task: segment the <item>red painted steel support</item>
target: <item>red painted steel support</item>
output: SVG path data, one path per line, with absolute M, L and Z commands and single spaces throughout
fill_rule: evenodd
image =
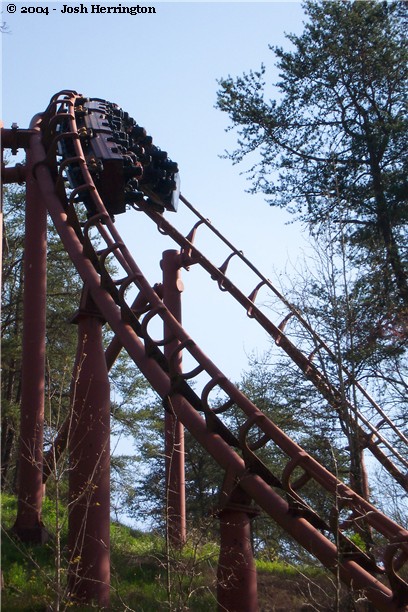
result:
M 73 407 L 68 446 L 70 454 L 69 495 L 70 506 L 68 543 L 71 556 L 68 583 L 71 599 L 78 602 L 95 603 L 102 607 L 109 607 L 110 571 L 109 532 L 110 528 L 110 401 L 109 383 L 104 350 L 102 342 L 102 332 L 103 320 L 89 299 L 84 309 L 80 310 L 76 318 L 78 325 L 78 346 L 71 391 Z
M 17 164 L 13 167 L 2 167 L 2 183 L 5 184 L 17 183 L 20 184 L 24 183 L 26 181 L 26 177 L 27 167 Z
M 50 448 L 44 455 L 43 478 L 44 485 L 46 483 L 52 471 L 54 464 L 59 461 L 61 455 L 66 448 L 68 442 L 68 438 L 71 419 L 71 415 L 68 415 L 59 430 Z M 108 371 L 112 368 L 123 347 L 123 345 L 115 335 L 105 351 L 105 359 Z M 145 297 L 139 293 L 132 305 L 132 309 L 136 314 L 141 312 L 145 309 L 147 302 Z M 161 293 L 161 285 L 155 285 L 155 290 Z
M 165 417 L 165 447 L 166 469 L 166 507 L 168 536 L 171 544 L 176 547 L 181 547 L 186 541 L 185 476 L 184 439 L 184 428 L 178 417 L 166 410 Z M 180 253 L 175 250 L 168 250 L 163 253 L 161 265 L 163 272 L 163 302 L 178 322 L 181 323 L 181 293 L 184 289 L 180 272 Z M 182 372 L 182 355 L 176 350 L 180 342 L 176 339 L 170 339 L 173 333 L 164 323 L 164 339 L 169 340 L 164 346 L 164 354 L 169 359 L 170 371 L 170 376 L 176 376 Z M 176 409 L 175 403 L 180 402 L 180 397 L 176 395 L 170 399 L 172 406 Z
M 47 253 L 47 211 L 42 199 L 36 179 L 32 172 L 33 166 L 31 152 L 27 149 L 27 187 L 25 224 L 24 276 L 22 370 L 22 391 L 21 408 L 18 487 L 18 509 L 16 521 L 13 530 L 23 542 L 40 543 L 46 540 L 47 534 L 41 519 L 43 491 L 42 473 L 43 469 L 43 452 L 45 353 L 46 323 L 46 275 Z M 33 135 L 32 139 L 39 138 Z
M 3 181 L 5 167 L 4 160 L 3 146 L 2 139 L 3 123 L 0 119 L 0 136 L 1 140 L 0 143 L 1 161 L 0 174 L 1 172 L 0 179 L 0 235 L 0 287 L 3 287 L 2 279 L 3 263 L 3 230 L 4 226 L 3 211 L 3 187 L 4 179 Z
M 217 599 L 219 611 L 238 612 L 257 612 L 258 608 L 257 591 L 257 576 L 251 541 L 251 532 L 250 525 L 251 519 L 259 512 L 250 505 L 251 499 L 243 490 L 238 487 L 234 491 L 225 507 L 218 514 L 220 521 L 220 551 L 217 576 Z
M 17 124 L 13 124 L 13 128 L 4 128 L 2 123 L 0 124 L 1 130 L 1 144 L 2 148 L 7 148 L 11 149 L 13 154 L 16 154 L 19 148 L 29 149 L 31 137 L 35 134 L 35 125 L 32 121 L 30 129 L 22 129 L 18 128 Z M 35 122 L 37 120 L 37 116 L 34 119 Z
M 208 406 L 204 418 L 187 398 L 182 396 L 177 404 L 176 414 L 193 435 L 224 469 L 229 473 L 245 492 L 307 550 L 319 559 L 332 571 L 338 572 L 344 582 L 364 591 L 377 608 L 386 612 L 407 609 L 403 583 L 393 586 L 394 593 L 364 566 L 358 556 L 354 558 L 343 555 L 333 542 L 300 513 L 293 513 L 291 506 L 269 483 L 261 464 L 253 463 L 250 450 L 245 443 L 246 433 L 253 424 L 261 430 L 291 458 L 285 471 L 285 482 L 290 486 L 289 480 L 294 468 L 298 466 L 324 487 L 329 495 L 339 496 L 346 500 L 351 508 L 363 513 L 372 526 L 380 532 L 389 542 L 390 554 L 403 553 L 407 532 L 354 493 L 303 451 L 233 386 L 199 349 L 177 322 L 158 302 L 158 297 L 150 287 L 118 236 L 114 226 L 107 221 L 112 238 L 126 260 L 138 286 L 154 309 L 165 318 L 177 338 L 187 346 L 190 354 L 203 366 L 212 379 L 237 403 L 248 418 L 241 438 L 245 457 L 245 461 L 211 425 L 217 426 Z M 41 187 L 53 220 L 73 261 L 82 277 L 89 285 L 92 296 L 107 321 L 135 362 L 161 396 L 167 400 L 173 389 L 166 371 L 150 357 L 143 343 L 126 319 L 129 313 L 124 304 L 122 309 L 101 284 L 99 275 L 86 255 L 77 232 L 68 221 L 64 206 L 57 196 L 54 182 L 49 169 L 40 162 L 36 172 L 41 179 Z M 44 159 L 44 152 L 40 143 L 35 148 L 38 163 Z M 394 560 L 387 558 L 388 565 Z M 88 173 L 84 166 L 84 176 Z M 203 396 L 203 405 L 207 403 Z

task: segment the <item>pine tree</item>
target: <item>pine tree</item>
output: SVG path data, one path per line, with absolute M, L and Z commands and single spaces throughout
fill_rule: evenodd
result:
M 406 147 L 408 52 L 406 26 L 408 10 L 406 2 L 307 0 L 303 5 L 308 19 L 301 36 L 287 35 L 293 50 L 271 47 L 278 59 L 280 79 L 273 91 L 265 83 L 265 67 L 236 78 L 221 79 L 217 107 L 227 113 L 238 132 L 238 148 L 228 156 L 235 162 L 257 158 L 248 172 L 253 184 L 252 190 L 266 193 L 270 205 L 284 207 L 294 213 L 315 231 L 329 220 L 341 227 L 349 246 L 350 262 L 357 261 L 366 265 L 360 280 L 364 288 L 367 308 L 376 304 L 373 314 L 378 325 L 377 337 L 388 324 L 406 330 L 408 299 L 408 262 L 406 245 L 408 216 L 407 151 Z
M 21 350 L 23 317 L 22 313 L 24 254 L 24 226 L 25 192 L 19 187 L 7 187 L 5 191 L 4 204 L 4 245 L 2 301 L 2 365 L 3 373 L 1 390 L 2 396 L 2 488 L 14 489 L 20 401 L 21 397 Z M 62 246 L 51 224 L 48 229 L 47 277 L 46 398 L 45 416 L 46 420 L 45 442 L 49 443 L 61 424 L 69 407 L 69 389 L 73 360 L 76 348 L 76 328 L 68 323 L 78 306 L 82 284 Z

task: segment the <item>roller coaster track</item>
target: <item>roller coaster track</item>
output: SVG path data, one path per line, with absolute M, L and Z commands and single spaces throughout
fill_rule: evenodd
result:
M 161 233 L 171 236 L 182 248 L 184 266 L 187 267 L 195 263 L 200 264 L 218 284 L 219 288 L 233 296 L 238 303 L 243 306 L 249 317 L 255 319 L 296 364 L 320 392 L 330 405 L 335 409 L 339 416 L 350 423 L 354 431 L 358 433 L 362 447 L 367 447 L 378 460 L 406 491 L 408 491 L 408 478 L 390 458 L 392 455 L 404 469 L 408 469 L 408 460 L 380 433 L 380 427 L 387 425 L 404 444 L 408 446 L 408 439 L 355 378 L 346 367 L 341 366 L 343 386 L 353 385 L 370 405 L 380 421 L 378 428 L 330 382 L 325 374 L 318 370 L 312 361 L 317 352 L 325 353 L 334 364 L 338 362 L 334 353 L 312 328 L 308 322 L 294 306 L 288 302 L 269 280 L 265 277 L 228 241 L 182 196 L 180 198 L 199 219 L 188 236 L 184 237 L 161 215 L 142 202 L 138 205 L 156 224 Z M 220 267 L 215 267 L 194 245 L 195 232 L 201 224 L 205 224 L 230 248 L 231 253 Z M 254 273 L 260 280 L 249 296 L 244 295 L 226 275 L 228 265 L 233 256 L 239 257 Z M 264 286 L 271 290 L 289 311 L 279 325 L 274 324 L 254 303 L 259 290 Z M 284 332 L 286 325 L 293 316 L 309 334 L 313 348 L 312 352 L 307 356 L 295 346 Z M 385 447 L 388 452 L 388 457 L 381 448 Z M 360 426 L 359 421 L 365 425 L 365 430 Z
M 79 95 L 71 91 L 62 91 L 54 97 L 44 114 L 37 116 L 30 145 L 34 166 L 33 172 L 52 220 L 69 255 L 96 305 L 119 341 L 162 399 L 166 409 L 173 411 L 195 438 L 225 471 L 224 497 L 238 485 L 291 536 L 346 583 L 363 592 L 379 610 L 402 610 L 408 607 L 408 587 L 400 572 L 408 558 L 408 532 L 375 508 L 327 470 L 284 433 L 242 393 L 228 379 L 201 350 L 164 305 L 162 300 L 144 276 L 120 236 L 101 198 L 84 154 L 74 108 Z M 194 236 L 199 225 L 208 224 L 201 216 L 188 236 L 184 237 L 143 197 L 135 205 L 153 220 L 161 232 L 168 234 L 181 246 L 182 265 L 200 264 L 218 284 L 221 289 L 230 293 L 290 357 L 340 415 L 347 410 L 355 417 L 354 425 L 363 443 L 406 490 L 407 478 L 394 461 L 406 466 L 406 461 L 368 420 L 356 410 L 313 364 L 311 356 L 304 355 L 283 332 L 288 318 L 295 316 L 311 334 L 316 350 L 331 351 L 317 336 L 298 312 L 278 294 L 267 279 L 261 276 L 256 289 L 247 297 L 226 276 L 227 265 L 234 254 L 243 257 L 231 244 L 231 254 L 222 266 L 216 267 L 194 247 Z M 281 325 L 274 325 L 255 304 L 256 293 L 263 284 L 281 298 L 290 310 Z M 319 516 L 300 495 L 301 487 L 313 480 L 331 501 L 332 509 L 328 518 Z M 380 534 L 386 543 L 382 552 L 364 552 L 350 539 L 351 532 L 358 532 L 362 523 Z M 272 473 L 255 452 L 270 443 L 287 458 L 281 476 Z M 147 312 L 139 320 L 129 304 L 129 296 L 135 287 L 147 303 Z M 171 335 L 160 342 L 150 336 L 151 321 L 157 318 L 164 322 Z M 180 350 L 186 351 L 197 365 L 189 372 L 178 375 L 176 365 Z M 233 406 L 242 415 L 240 428 L 234 432 L 225 417 Z M 66 170 L 74 165 L 80 180 L 73 189 L 68 188 Z M 207 381 L 199 395 L 188 383 L 198 375 L 206 377 Z M 178 347 L 167 360 L 160 347 L 174 339 L 179 341 Z M 364 396 L 398 436 L 402 435 L 362 389 Z M 61 142 L 69 142 L 70 158 L 61 159 Z M 83 212 L 85 199 L 92 214 L 85 220 Z M 223 406 L 209 397 L 218 398 L 221 393 L 225 398 Z M 141 189 L 149 197 L 149 185 Z M 118 271 L 112 274 L 112 261 Z M 387 448 L 388 456 L 379 446 Z

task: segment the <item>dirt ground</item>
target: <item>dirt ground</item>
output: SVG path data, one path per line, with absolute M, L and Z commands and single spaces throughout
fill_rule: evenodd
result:
M 259 612 L 332 612 L 336 610 L 336 594 L 335 577 L 323 576 L 311 579 L 300 574 L 292 578 L 275 576 L 267 573 L 258 572 L 258 588 Z M 341 586 L 339 609 L 343 612 L 349 611 L 362 612 L 369 609 L 364 601 L 357 604 L 353 600 L 357 599 L 348 593 Z

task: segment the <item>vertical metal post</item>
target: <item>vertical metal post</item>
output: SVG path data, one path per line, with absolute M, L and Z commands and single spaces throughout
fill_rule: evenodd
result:
M 220 552 L 217 576 L 217 599 L 219 611 L 238 612 L 254 612 L 258 611 L 257 590 L 257 577 L 251 542 L 250 521 L 258 513 L 250 504 L 250 499 L 246 493 L 238 487 L 232 494 L 230 499 L 226 505 L 218 514 L 220 521 Z
M 170 543 L 176 547 L 181 547 L 186 541 L 185 479 L 184 436 L 184 427 L 175 414 L 165 411 L 165 452 L 166 462 L 167 530 Z M 184 289 L 180 272 L 180 253 L 176 250 L 168 250 L 163 253 L 161 265 L 163 272 L 163 302 L 175 318 L 181 323 L 181 293 Z M 174 339 L 166 343 L 164 347 L 164 355 L 170 359 L 171 376 L 182 372 L 182 361 L 181 352 L 173 354 L 179 343 L 178 339 Z M 164 326 L 164 339 L 170 339 L 171 331 Z M 180 399 L 176 395 L 171 398 L 173 405 Z
M 102 331 L 103 321 L 91 302 L 87 300 L 85 307 L 78 312 L 76 319 L 78 326 L 78 345 L 71 391 L 72 414 L 68 437 L 70 460 L 69 485 L 69 500 L 70 506 L 68 544 L 71 555 L 68 582 L 71 600 L 84 603 L 96 603 L 102 607 L 109 607 L 110 575 L 110 552 L 109 548 L 110 512 L 110 396 L 108 375 L 102 339 Z
M 41 519 L 43 488 L 42 476 L 43 468 L 43 444 L 45 381 L 46 298 L 47 236 L 47 211 L 41 198 L 38 185 L 32 171 L 31 151 L 27 149 L 27 158 L 24 270 L 22 365 L 22 391 L 18 470 L 18 508 L 16 521 L 13 530 L 22 541 L 29 543 L 43 543 L 48 537 Z

